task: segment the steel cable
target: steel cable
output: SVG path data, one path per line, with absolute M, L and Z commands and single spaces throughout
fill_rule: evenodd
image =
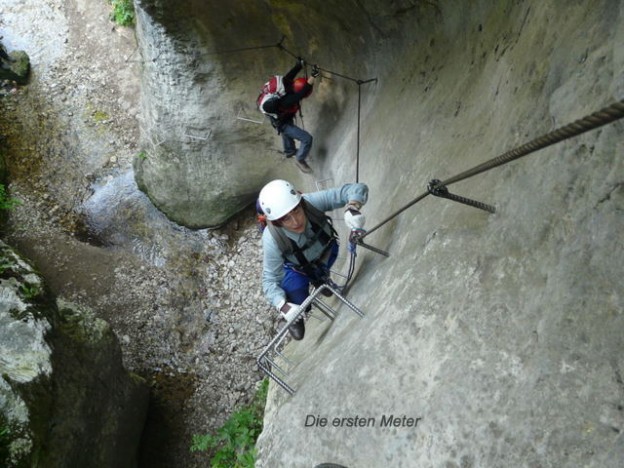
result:
M 608 124 L 624 117 L 624 99 L 623 99 L 600 110 L 537 138 L 523 145 L 441 182 L 439 186 L 446 186 L 471 177 L 512 161 L 558 142 L 562 141 Z M 427 196 L 430 192 L 425 192 L 366 232 L 361 238 L 364 238 Z
M 443 181 L 440 185 L 448 186 L 454 183 L 468 178 L 507 163 L 553 144 L 608 124 L 624 117 L 624 99 L 592 114 L 535 139 L 519 147 L 505 153 L 482 164 L 455 176 Z

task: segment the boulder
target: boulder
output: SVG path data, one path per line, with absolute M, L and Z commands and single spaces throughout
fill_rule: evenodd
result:
M 120 348 L 116 337 L 108 324 L 83 308 L 51 297 L 42 279 L 24 259 L 6 244 L 0 242 L 0 466 L 44 466 L 49 467 L 72 466 L 136 466 L 139 442 L 147 410 L 148 387 L 141 378 L 126 371 L 122 364 Z
M 250 0 L 213 2 L 208 8 L 202 0 L 161 1 L 147 0 L 137 5 L 137 40 L 143 57 L 141 143 L 143 147 L 142 156 L 136 158 L 134 166 L 137 183 L 155 205 L 171 219 L 188 227 L 215 227 L 254 202 L 261 187 L 274 177 L 303 180 L 293 161 L 282 156 L 282 139 L 255 105 L 263 83 L 273 74 L 284 74 L 295 65 L 296 55 L 337 65 L 338 71 L 367 77 L 364 44 L 372 45 L 370 30 L 367 26 L 366 11 L 353 7 L 352 2 L 336 2 L 328 13 L 316 7 L 284 2 L 269 7 Z M 323 105 L 324 125 L 331 128 L 342 112 L 355 110 L 341 108 L 345 94 L 344 82 L 330 80 L 328 75 L 326 80 L 315 85 L 314 93 L 303 103 L 299 125 L 316 134 L 319 106 Z M 310 157 L 317 170 L 325 157 L 324 142 L 316 138 Z M 340 48 L 327 47 L 319 51 L 321 38 L 327 44 L 341 44 Z M 336 26 L 336 21 L 349 17 L 349 25 Z M 295 21 L 286 25 L 287 18 L 302 18 L 305 13 L 305 22 Z M 329 22 L 326 13 L 333 17 Z

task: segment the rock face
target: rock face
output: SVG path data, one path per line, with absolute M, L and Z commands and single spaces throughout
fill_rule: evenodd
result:
M 122 366 L 119 343 L 107 323 L 63 301 L 56 302 L 47 295 L 41 278 L 7 245 L 0 242 L 0 375 L 0 465 L 5 466 L 136 466 L 139 441 L 147 409 L 148 389 L 142 379 L 127 373 Z
M 624 360 L 624 290 L 621 283 L 624 261 L 622 121 L 559 144 L 451 187 L 451 191 L 498 207 L 494 215 L 450 201 L 430 197 L 383 225 L 366 240 L 392 253 L 388 260 L 360 248 L 357 273 L 348 297 L 368 314 L 362 320 L 345 311 L 331 324 L 309 321 L 308 337 L 286 348 L 293 364 L 287 379 L 298 391 L 292 398 L 273 387 L 258 448 L 258 467 L 308 467 L 328 461 L 350 467 L 481 466 L 620 466 L 624 455 Z M 366 212 L 370 229 L 422 193 L 430 179 L 450 177 L 624 97 L 624 3 L 620 0 L 592 2 L 446 1 L 442 2 L 323 2 L 323 8 L 292 2 L 220 2 L 208 9 L 195 2 L 140 2 L 139 29 L 145 64 L 143 137 L 148 143 L 147 155 L 136 165 L 138 181 L 156 204 L 177 221 L 190 225 L 216 225 L 252 197 L 266 177 L 292 178 L 303 191 L 354 180 L 357 175 L 372 188 Z M 253 112 L 254 91 L 266 75 L 289 68 L 292 58 L 278 49 L 222 54 L 218 51 L 273 43 L 286 34 L 286 47 L 325 69 L 363 80 L 375 77 L 377 81 L 361 86 L 327 71 L 306 108 L 306 125 L 314 134 L 313 179 L 300 177 L 274 153 L 280 143 L 268 128 L 236 121 L 237 111 Z M 361 127 L 357 121 L 358 90 L 361 94 Z M 336 266 L 348 270 L 346 258 Z
M 358 270 L 348 297 L 367 313 L 361 320 L 345 309 L 333 324 L 309 320 L 309 336 L 286 347 L 292 363 L 286 380 L 298 390 L 292 398 L 273 387 L 260 440 L 258 467 L 308 467 L 328 461 L 351 467 L 484 467 L 505 466 L 618 467 L 624 458 L 624 333 L 623 240 L 624 214 L 624 124 L 620 121 L 449 187 L 449 191 L 497 206 L 496 215 L 432 196 L 419 202 L 367 237 L 367 242 L 391 252 L 389 260 L 359 248 Z M 624 3 L 620 1 L 582 2 L 444 2 L 420 11 L 409 28 L 397 26 L 403 38 L 391 48 L 369 49 L 368 62 L 378 66 L 379 82 L 363 90 L 360 179 L 371 186 L 370 202 L 364 209 L 370 229 L 425 191 L 428 180 L 449 178 L 624 97 Z M 314 133 L 326 142 L 334 181 L 352 181 L 355 121 L 336 123 L 337 134 Z
M 278 169 L 286 177 L 296 177 L 298 172 L 291 160 L 285 165 L 280 139 L 255 104 L 260 88 L 271 74 L 287 72 L 295 63 L 295 56 L 304 56 L 311 62 L 321 58 L 319 48 L 321 39 L 324 44 L 340 43 L 344 46 L 339 50 L 326 49 L 322 51 L 324 60 L 340 63 L 340 68 L 365 74 L 366 46 L 372 35 L 367 30 L 366 11 L 352 2 L 334 2 L 329 22 L 324 8 L 284 3 L 265 5 L 255 1 L 213 2 L 208 9 L 202 0 L 185 0 L 178 2 L 160 2 L 146 0 L 137 5 L 137 33 L 144 64 L 142 91 L 142 139 L 145 153 L 135 161 L 136 178 L 140 187 L 167 216 L 179 223 L 191 227 L 208 227 L 220 224 L 254 201 L 258 191 Z M 323 125 L 331 126 L 343 111 L 337 111 L 345 97 L 343 83 L 329 88 L 321 83 L 304 105 L 304 127 L 315 126 L 317 110 L 321 96 L 324 107 L 321 112 L 332 112 Z M 284 39 L 282 49 L 275 47 L 284 35 L 297 38 L 297 43 Z M 323 144 L 319 140 L 314 153 L 323 159 Z M 344 44 L 345 34 L 350 41 Z M 252 50 L 236 50 L 248 47 Z
M 622 122 L 617 122 L 451 187 L 451 191 L 497 206 L 495 215 L 431 196 L 380 227 L 366 241 L 391 252 L 389 260 L 358 248 L 357 271 L 348 297 L 368 314 L 361 320 L 343 309 L 334 323 L 309 321 L 307 338 L 286 348 L 292 363 L 287 379 L 298 391 L 293 398 L 273 387 L 259 448 L 258 467 L 307 467 L 330 461 L 349 467 L 492 466 L 620 467 L 623 456 L 624 402 L 622 265 L 623 199 Z M 370 229 L 422 193 L 431 178 L 444 179 L 613 102 L 624 96 L 623 5 L 621 0 L 563 2 L 475 1 L 328 1 L 318 6 L 303 2 L 211 2 L 210 12 L 201 1 L 139 2 L 139 34 L 145 70 L 142 128 L 146 152 L 136 160 L 137 179 L 155 203 L 172 218 L 191 227 L 217 225 L 253 197 L 263 180 L 275 177 L 292 178 L 303 191 L 355 180 L 356 146 L 360 142 L 359 179 L 371 187 L 370 201 L 364 209 Z M 314 178 L 303 178 L 275 152 L 280 141 L 270 128 L 235 118 L 251 115 L 258 86 L 268 75 L 292 66 L 292 56 L 278 49 L 223 53 L 231 49 L 275 43 L 286 34 L 286 48 L 325 68 L 359 79 L 378 78 L 364 86 L 327 72 L 306 106 L 306 125 L 314 135 Z M 242 274 L 228 284 L 247 299 L 253 289 Z M 44 374 L 48 368 L 45 346 L 33 353 Z M 202 317 L 196 313 L 183 326 L 190 336 Z M 219 352 L 233 354 L 226 344 L 239 332 L 233 325 Z M 361 133 L 356 120 L 358 90 L 362 91 Z M 347 256 L 342 256 L 335 268 L 346 272 Z M 206 352 L 212 351 L 213 337 L 206 333 Z M 244 351 L 249 367 L 253 366 L 252 348 Z M 223 380 L 230 389 L 237 383 L 227 374 Z M 46 334 L 33 326 L 30 334 Z M 254 326 L 250 319 L 240 329 Z

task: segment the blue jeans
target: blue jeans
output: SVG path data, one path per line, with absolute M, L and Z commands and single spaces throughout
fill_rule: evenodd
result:
M 281 287 L 286 292 L 286 301 L 296 304 L 301 304 L 309 295 L 309 288 L 310 282 L 315 283 L 322 283 L 325 279 L 329 277 L 329 270 L 336 260 L 339 249 L 338 243 L 333 240 L 329 257 L 326 264 L 322 264 L 318 266 L 312 277 L 294 269 L 292 265 L 286 263 L 284 266 L 285 275 L 281 283 Z
M 297 160 L 302 161 L 306 158 L 312 147 L 313 137 L 306 131 L 298 127 L 292 123 L 284 123 L 279 130 L 281 134 L 283 143 L 284 150 L 285 154 L 292 153 L 296 150 L 295 140 L 300 141 L 300 146 L 295 156 Z

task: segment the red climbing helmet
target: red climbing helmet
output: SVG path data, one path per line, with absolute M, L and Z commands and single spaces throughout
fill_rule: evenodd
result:
M 304 89 L 305 86 L 307 82 L 307 79 L 303 77 L 299 77 L 294 80 L 293 85 L 293 90 L 295 93 L 299 92 Z M 311 95 L 312 91 L 312 90 L 311 86 L 309 90 L 304 97 L 306 98 Z

